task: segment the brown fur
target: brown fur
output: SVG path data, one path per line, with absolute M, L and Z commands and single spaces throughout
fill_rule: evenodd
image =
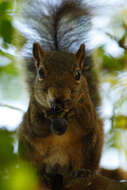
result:
M 34 44 L 33 52 L 37 74 L 42 67 L 44 70 L 44 78 L 37 75 L 35 80 L 33 93 L 32 93 L 28 110 L 24 116 L 24 118 L 19 130 L 19 150 L 21 157 L 32 163 L 40 172 L 42 176 L 46 173 L 50 173 L 55 172 L 63 175 L 64 183 L 66 183 L 66 178 L 71 178 L 72 172 L 77 172 L 82 169 L 88 170 L 92 176 L 98 168 L 100 157 L 103 139 L 102 125 L 99 119 L 93 104 L 89 95 L 88 86 L 85 78 L 82 74 L 80 80 L 75 80 L 75 75 L 77 70 L 82 70 L 82 65 L 84 61 L 84 46 L 82 45 L 76 54 L 72 54 L 64 52 L 48 52 L 44 53 L 39 44 Z M 60 136 L 52 133 L 50 129 L 51 121 L 53 117 L 59 118 L 60 117 L 66 118 L 68 125 L 66 132 Z M 50 108 L 51 102 L 57 98 L 66 103 L 62 114 L 48 115 L 48 111 Z
M 72 181 L 63 188 L 63 190 L 126 190 L 127 188 L 126 184 L 117 182 L 118 181 L 112 180 L 110 179 L 100 175 L 95 175 L 95 176 L 87 180 L 86 180 L 82 178 L 72 180 Z
M 100 170 L 100 174 L 109 178 L 116 180 L 127 180 L 127 172 L 121 169 L 122 168 L 113 169 L 115 170 L 101 168 Z

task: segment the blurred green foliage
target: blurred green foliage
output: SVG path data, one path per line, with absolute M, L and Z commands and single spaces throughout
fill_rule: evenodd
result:
M 119 150 L 124 152 L 127 158 L 127 104 L 127 18 L 127 9 L 123 9 L 119 15 L 114 14 L 110 19 L 112 23 L 109 23 L 110 32 L 104 31 L 105 35 L 113 41 L 115 41 L 122 52 L 119 56 L 114 56 L 109 52 L 106 51 L 105 44 L 99 46 L 95 51 L 93 56 L 95 61 L 99 67 L 101 82 L 101 87 L 108 85 L 108 89 L 104 89 L 104 91 L 102 94 L 102 100 L 104 95 L 109 100 L 112 107 L 112 112 L 108 118 L 104 117 L 104 119 L 110 121 L 110 127 L 105 136 L 107 148 L 113 147 Z M 19 73 L 16 67 L 16 61 L 14 57 L 16 45 L 17 43 L 15 38 L 13 37 L 20 35 L 18 31 L 15 27 L 13 22 L 16 10 L 15 0 L 1 0 L 0 3 L 0 82 L 0 99 L 1 97 L 13 99 L 18 99 L 19 95 L 23 94 L 23 92 L 19 80 Z M 16 131 L 9 131 L 6 129 L 0 129 L 0 190 L 34 190 L 37 184 L 37 179 L 36 172 L 27 164 L 20 161 L 17 156 L 15 149 L 17 142 Z M 115 33 L 120 30 L 123 31 L 120 36 Z M 24 42 L 21 39 L 18 43 L 21 44 Z M 115 28 L 117 25 L 117 29 Z M 100 91 L 103 89 L 102 87 Z
M 14 7 L 14 3 L 15 1 L 13 0 L 11 1 L 7 0 L 9 1 L 3 1 L 5 0 L 1 1 L 0 6 L 0 35 L 3 39 L 3 44 L 2 44 L 6 49 L 8 46 L 8 44 L 12 44 L 13 43 L 13 39 L 14 31 L 15 30 L 12 24 L 12 20 L 13 20 L 12 16 Z
M 106 98 L 110 108 L 110 114 L 105 114 L 104 119 L 110 123 L 110 126 L 108 130 L 106 130 L 105 137 L 105 142 L 106 146 L 105 147 L 107 150 L 111 148 L 114 148 L 118 150 L 120 154 L 124 154 L 127 161 L 127 140 L 126 142 L 127 136 L 127 4 L 125 4 L 122 8 L 110 15 L 110 21 L 107 26 L 103 29 L 102 29 L 104 33 L 107 38 L 107 44 L 103 44 L 98 47 L 94 53 L 93 58 L 94 56 L 94 60 L 99 66 L 100 72 L 101 86 L 100 91 L 104 91 L 102 93 L 102 101 Z M 112 46 L 110 49 L 110 46 L 114 45 L 115 44 L 114 48 L 115 50 L 116 48 L 118 53 L 113 54 L 112 51 Z M 108 50 L 107 49 L 107 45 L 109 41 L 110 45 L 108 45 Z M 106 85 L 106 90 L 105 88 Z
M 19 160 L 17 154 L 14 150 L 16 145 L 15 146 L 16 140 L 16 132 L 14 131 L 8 131 L 7 129 L 3 128 L 4 129 L 0 129 L 0 189 L 3 190 L 29 190 L 27 189 L 35 190 L 37 186 L 37 178 L 36 173 L 31 166 Z
M 15 57 L 16 53 L 17 54 L 16 50 L 17 46 L 17 42 L 16 40 L 21 37 L 21 35 L 17 29 L 15 27 L 14 22 L 14 18 L 17 13 L 16 0 L 1 0 L 0 3 L 0 82 L 0 98 L 2 102 L 2 99 L 15 101 L 15 99 L 19 98 L 23 98 L 24 96 L 23 90 L 20 77 L 19 74 L 19 72 L 17 68 L 17 61 Z M 23 40 L 20 41 L 23 43 Z M 17 85 L 17 89 L 15 88 Z
M 16 66 L 16 62 L 13 53 L 8 50 L 12 49 L 11 50 L 15 49 L 15 44 L 14 35 L 17 31 L 14 26 L 13 21 L 15 10 L 15 1 L 13 0 L 1 0 L 0 3 L 0 82 L 1 80 L 0 87 L 0 94 L 2 94 L 2 97 L 14 98 L 15 99 L 22 90 L 19 80 L 18 70 L 17 70 Z M 9 131 L 5 128 L 1 128 L 0 131 L 0 190 L 29 190 L 27 189 L 35 190 L 35 189 L 37 185 L 37 180 L 36 173 L 31 166 L 19 160 L 17 156 L 17 152 L 15 150 L 17 146 L 17 142 L 16 131 Z M 16 91 L 16 87 L 17 85 L 17 89 Z
M 101 67 L 101 70 L 106 71 L 112 73 L 116 73 L 116 71 L 123 71 L 126 67 L 127 69 L 127 62 L 126 64 L 127 56 L 126 52 L 124 52 L 122 56 L 118 57 L 114 57 L 110 55 L 107 55 L 105 52 L 104 47 L 99 47 L 96 52 L 97 59 L 98 58 L 100 59 L 99 63 L 100 62 L 99 66 Z

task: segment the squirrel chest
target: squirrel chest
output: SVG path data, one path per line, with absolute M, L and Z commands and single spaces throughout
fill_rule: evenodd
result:
M 45 165 L 46 167 L 47 173 L 49 169 L 50 170 L 55 169 L 61 170 L 70 169 L 67 167 L 71 167 L 71 165 L 73 165 L 73 169 L 78 169 L 82 167 L 83 161 L 83 144 L 82 142 L 83 138 L 82 131 L 80 128 L 73 125 L 70 125 L 64 134 L 59 136 L 60 135 L 52 134 L 52 133 L 47 137 L 43 138 L 39 138 L 33 139 L 32 145 L 33 143 L 33 149 L 34 149 L 36 153 L 32 154 L 33 155 L 32 158 L 37 165 Z M 54 168 L 57 167 L 59 168 Z

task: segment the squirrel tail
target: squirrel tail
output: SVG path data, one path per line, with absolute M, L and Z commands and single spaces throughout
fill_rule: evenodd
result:
M 52 3 L 55 1 L 33 0 L 26 0 L 23 4 L 22 12 L 23 20 L 30 32 L 29 34 L 28 29 L 25 34 L 29 45 L 34 43 L 30 43 L 33 42 L 39 42 L 45 50 L 55 50 L 76 51 L 79 47 L 87 38 L 87 33 L 90 28 L 90 16 L 91 18 L 90 8 L 87 3 L 83 3 L 83 1 L 79 0 L 62 0 L 58 2 Z

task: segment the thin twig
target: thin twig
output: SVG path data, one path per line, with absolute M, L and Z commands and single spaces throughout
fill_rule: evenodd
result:
M 0 107 L 6 107 L 10 109 L 16 110 L 24 113 L 25 111 L 22 109 L 14 106 L 1 103 L 0 102 Z

